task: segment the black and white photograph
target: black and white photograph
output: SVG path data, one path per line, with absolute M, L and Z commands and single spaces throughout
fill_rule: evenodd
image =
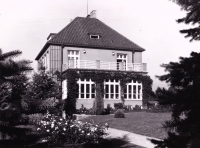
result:
M 200 148 L 200 143 L 200 9 L 200 0 L 56 0 L 0 0 L 0 148 Z

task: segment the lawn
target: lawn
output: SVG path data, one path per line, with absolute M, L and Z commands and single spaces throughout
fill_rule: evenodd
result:
M 102 124 L 107 123 L 109 124 L 111 128 L 115 128 L 118 129 L 135 133 L 142 135 L 153 137 L 161 139 L 165 138 L 167 136 L 167 132 L 165 130 L 162 126 L 163 123 L 171 118 L 171 113 L 158 113 L 140 112 L 133 112 L 129 113 L 126 113 L 125 118 L 114 118 L 114 115 L 107 115 L 91 116 L 81 120 L 86 122 L 90 122 L 95 121 L 93 122 L 97 123 L 101 122 Z

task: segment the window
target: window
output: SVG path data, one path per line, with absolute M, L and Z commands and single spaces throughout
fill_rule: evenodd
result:
M 91 81 L 91 79 L 79 79 L 77 83 L 78 83 L 79 87 L 79 94 L 78 98 L 81 99 L 91 99 L 95 98 L 95 86 L 94 82 Z
M 61 71 L 61 46 L 50 46 L 50 70 L 53 74 L 54 73 L 57 71 Z
M 90 35 L 90 38 L 93 39 L 100 39 L 100 36 L 98 35 Z
M 75 50 L 68 50 L 68 62 L 69 66 L 68 64 L 69 68 L 78 68 L 79 66 L 79 51 Z
M 113 79 L 111 80 L 106 80 L 105 83 L 105 87 L 104 85 L 105 91 L 105 93 L 104 98 L 107 99 L 120 99 L 120 85 L 118 80 L 113 80 Z
M 117 70 L 126 70 L 127 60 L 127 55 L 125 54 L 117 54 Z
M 141 101 L 142 97 L 142 84 L 137 82 L 138 81 L 133 81 L 133 80 L 129 82 L 125 88 L 124 93 L 124 98 L 129 100 L 134 99 L 140 99 Z

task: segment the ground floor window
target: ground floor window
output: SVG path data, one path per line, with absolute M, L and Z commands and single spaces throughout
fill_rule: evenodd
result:
M 79 79 L 77 83 L 78 83 L 79 87 L 79 93 L 78 98 L 81 99 L 91 99 L 95 98 L 95 85 L 93 81 L 90 80 L 92 79 Z
M 104 98 L 107 99 L 120 99 L 120 84 L 119 80 L 106 80 L 104 83 L 105 93 Z
M 89 79 L 79 79 L 77 82 L 79 86 L 78 100 L 79 99 L 94 99 L 95 97 L 95 83 Z M 110 80 L 105 80 L 104 85 L 104 99 L 117 100 L 121 98 L 120 90 L 121 90 L 120 82 L 121 81 L 112 79 Z M 137 81 L 132 80 L 125 86 L 124 95 L 124 99 L 129 100 L 142 100 L 142 83 L 138 83 Z
M 139 82 L 133 80 L 131 81 L 126 85 L 124 93 L 124 98 L 128 100 L 136 99 L 140 99 L 141 101 L 142 97 L 142 83 L 137 83 Z

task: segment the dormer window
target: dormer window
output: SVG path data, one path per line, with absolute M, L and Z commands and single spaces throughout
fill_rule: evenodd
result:
M 100 39 L 100 35 L 90 35 L 90 38 L 93 39 Z

